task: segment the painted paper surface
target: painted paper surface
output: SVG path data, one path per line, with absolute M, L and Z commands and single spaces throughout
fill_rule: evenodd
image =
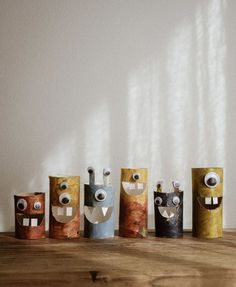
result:
M 15 237 L 22 239 L 36 239 L 45 238 L 45 193 L 39 192 L 33 193 L 25 193 L 19 194 L 14 196 L 15 208 Z
M 171 238 L 182 237 L 183 233 L 183 192 L 179 190 L 177 191 L 167 193 L 160 191 L 154 191 L 154 200 L 155 222 L 155 232 L 156 236 L 161 237 L 166 237 Z
M 203 238 L 215 238 L 222 237 L 222 219 L 223 197 L 223 168 L 192 168 L 192 189 L 193 211 L 193 236 Z
M 54 238 L 64 239 L 68 238 L 75 238 L 79 237 L 80 233 L 80 176 L 50 176 L 50 216 L 49 233 L 49 237 Z
M 115 193 L 109 179 L 110 177 L 110 170 L 106 169 L 103 170 L 103 176 L 104 180 L 103 184 L 95 184 L 95 171 L 92 167 L 88 169 L 89 175 L 89 184 L 85 184 L 84 187 L 84 236 L 88 238 L 95 239 L 102 239 L 109 238 L 114 236 L 114 203 Z
M 121 171 L 120 201 L 119 231 L 119 236 L 130 237 L 138 237 L 142 238 L 147 236 L 147 210 L 148 190 L 147 181 L 148 173 L 146 168 L 122 168 Z

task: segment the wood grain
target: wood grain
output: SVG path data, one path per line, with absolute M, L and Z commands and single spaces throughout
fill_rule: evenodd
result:
M 86 286 L 124 286 L 128 284 L 130 286 L 214 286 L 236 286 L 236 231 L 226 231 L 223 238 L 210 240 L 193 238 L 190 233 L 184 233 L 184 237 L 179 239 L 156 238 L 153 232 L 145 239 L 139 239 L 115 237 L 114 239 L 98 240 L 91 240 L 83 238 L 67 240 L 45 239 L 34 241 L 14 239 L 14 234 L 5 233 L 0 235 L 0 286 L 7 286 Z

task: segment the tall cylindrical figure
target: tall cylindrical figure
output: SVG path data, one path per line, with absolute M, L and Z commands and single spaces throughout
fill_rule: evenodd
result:
M 49 176 L 50 184 L 50 216 L 49 233 L 49 237 L 53 238 L 64 239 L 75 238 L 79 237 L 80 231 L 80 176 Z
M 107 168 L 103 169 L 103 184 L 95 184 L 95 172 L 94 168 L 90 167 L 88 168 L 89 176 L 89 184 L 84 184 L 84 202 L 85 200 L 84 209 L 84 236 L 88 238 L 95 239 L 103 239 L 107 238 L 114 237 L 114 203 L 115 193 L 113 188 L 110 182 L 110 175 L 111 171 Z
M 120 201 L 119 231 L 119 235 L 125 237 L 131 237 L 135 238 L 139 237 L 141 238 L 147 236 L 147 229 L 148 191 L 148 172 L 146 168 L 122 168 L 121 171 Z
M 179 190 L 180 184 L 176 181 L 172 182 L 174 188 L 174 192 L 162 192 L 162 183 L 158 182 L 156 191 L 154 191 L 154 200 L 155 222 L 155 233 L 157 237 L 162 237 L 175 238 L 183 236 L 183 191 Z
M 39 192 L 33 193 L 22 193 L 14 196 L 15 206 L 15 237 L 22 239 L 36 239 L 45 238 L 45 193 Z
M 223 194 L 223 168 L 192 168 L 192 189 L 193 211 L 193 236 L 203 238 L 215 238 L 222 237 L 222 216 Z

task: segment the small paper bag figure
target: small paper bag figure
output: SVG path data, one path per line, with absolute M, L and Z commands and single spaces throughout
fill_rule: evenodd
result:
M 36 239 L 45 238 L 45 193 L 39 192 L 33 193 L 22 193 L 14 196 L 15 206 L 15 237 L 22 239 Z
M 111 172 L 110 169 L 103 169 L 103 184 L 95 184 L 95 171 L 93 167 L 88 167 L 89 179 L 89 184 L 84 184 L 84 198 L 85 202 L 84 207 L 84 236 L 88 238 L 95 239 L 103 239 L 107 238 L 114 237 L 114 203 L 115 193 L 113 188 L 110 182 L 110 176 Z
M 49 233 L 49 237 L 53 238 L 64 239 L 77 238 L 80 234 L 80 176 L 49 176 L 50 184 L 50 216 Z
M 183 233 L 183 191 L 179 190 L 180 184 L 176 181 L 172 182 L 175 191 L 167 193 L 162 191 L 162 182 L 158 182 L 156 191 L 154 191 L 154 200 L 155 222 L 155 233 L 157 237 L 166 237 L 171 238 L 182 237 Z
M 122 168 L 121 171 L 120 204 L 119 229 L 119 235 L 125 237 L 131 237 L 135 238 L 139 237 L 141 238 L 147 236 L 147 215 L 148 193 L 148 182 L 147 184 L 148 173 L 146 168 Z
M 192 189 L 193 211 L 193 236 L 201 238 L 215 238 L 222 237 L 222 216 L 223 194 L 223 168 L 192 168 Z

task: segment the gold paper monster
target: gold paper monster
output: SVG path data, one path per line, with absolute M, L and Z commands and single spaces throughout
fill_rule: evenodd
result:
M 147 183 L 148 173 L 146 168 L 121 168 L 121 177 L 120 200 L 120 206 L 119 229 L 119 235 L 125 237 L 134 237 L 134 238 L 147 236 L 147 216 L 148 192 Z
M 223 194 L 223 168 L 193 168 L 192 172 L 193 212 L 193 236 L 201 238 L 215 238 L 222 237 L 222 216 Z
M 71 238 L 75 238 L 79 237 L 80 233 L 80 176 L 50 176 L 50 218 L 49 233 L 49 237 L 54 238 L 62 239 Z

